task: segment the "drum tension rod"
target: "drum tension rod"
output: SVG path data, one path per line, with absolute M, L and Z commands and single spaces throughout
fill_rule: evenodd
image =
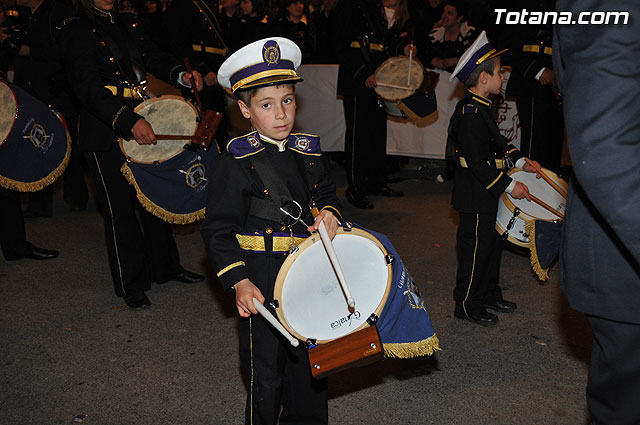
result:
M 369 325 L 370 326 L 372 326 L 376 324 L 379 319 L 379 317 L 374 313 L 372 313 L 366 321 Z
M 273 310 L 275 311 L 278 307 L 279 309 L 279 301 L 275 299 L 273 301 L 269 302 L 269 307 Z
M 388 265 L 393 263 L 395 258 L 394 257 L 392 254 L 387 254 L 385 257 L 386 262 Z
M 305 341 L 305 345 L 307 348 L 308 349 L 314 348 L 317 344 L 316 345 L 317 340 L 312 338 L 310 338 Z

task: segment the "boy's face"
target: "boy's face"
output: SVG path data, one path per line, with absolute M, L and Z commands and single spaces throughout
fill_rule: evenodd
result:
M 295 119 L 296 104 L 295 100 L 294 89 L 290 83 L 284 85 L 264 87 L 257 90 L 257 93 L 251 99 L 248 106 L 241 100 L 238 101 L 241 112 L 244 117 L 250 120 L 254 128 L 261 134 L 275 140 L 282 140 L 289 136 L 292 130 Z
M 489 73 L 484 73 L 487 79 L 485 87 L 487 94 L 499 94 L 501 89 L 504 78 L 504 75 L 501 68 L 501 61 L 498 56 L 494 68 L 493 75 L 487 74 Z

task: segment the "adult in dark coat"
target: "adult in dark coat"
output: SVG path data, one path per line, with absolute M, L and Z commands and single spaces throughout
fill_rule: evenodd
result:
M 637 215 L 640 204 L 640 174 L 638 170 L 640 154 L 640 41 L 637 36 L 640 30 L 640 4 L 632 0 L 558 0 L 557 11 L 572 11 L 575 18 L 582 11 L 627 11 L 628 23 L 601 25 L 556 25 L 553 52 L 554 64 L 563 97 L 569 149 L 573 163 L 574 177 L 570 182 L 564 225 L 560 268 L 563 289 L 571 307 L 586 314 L 594 335 L 594 339 L 587 388 L 587 403 L 594 424 L 640 424 L 640 308 L 640 220 Z
M 133 110 L 141 101 L 139 94 L 141 84 L 147 70 L 164 81 L 178 85 L 179 79 L 184 83 L 188 74 L 183 74 L 184 68 L 177 60 L 157 47 L 142 33 L 134 15 L 129 13 L 117 15 L 112 11 L 113 0 L 78 0 L 79 8 L 78 17 L 66 21 L 59 37 L 69 81 L 82 107 L 79 123 L 79 147 L 85 154 L 96 189 L 96 194 L 104 220 L 109 261 L 116 294 L 124 299 L 131 308 L 149 307 L 150 303 L 144 292 L 149 289 L 152 282 L 162 283 L 167 281 L 198 282 L 204 277 L 182 269 L 170 225 L 141 208 L 134 191 L 120 171 L 126 159 L 118 146 L 118 137 L 133 138 L 140 144 L 150 144 L 156 141 L 151 125 Z M 202 84 L 200 74 L 194 72 L 197 81 Z
M 343 96 L 346 126 L 345 147 L 348 188 L 346 192 L 347 200 L 357 208 L 370 209 L 374 206 L 365 195 L 370 194 L 388 196 L 402 196 L 402 192 L 391 189 L 385 182 L 385 164 L 387 119 L 385 110 L 378 104 L 378 97 L 374 90 L 376 84 L 375 71 L 384 61 L 390 57 L 409 53 L 411 37 L 413 30 L 412 22 L 408 19 L 385 18 L 383 5 L 392 4 L 396 6 L 400 3 L 408 16 L 406 0 L 355 0 L 340 2 L 335 10 L 332 32 L 333 43 L 339 62 L 337 94 Z
M 25 74 L 19 78 L 25 82 L 24 87 L 29 93 L 64 116 L 72 142 L 72 147 L 70 160 L 64 175 L 64 199 L 74 211 L 85 210 L 88 199 L 88 189 L 85 181 L 83 159 L 77 148 L 77 125 L 78 111 L 71 98 L 61 62 L 59 47 L 55 39 L 55 26 L 73 14 L 73 8 L 62 0 L 17 0 L 17 4 L 30 8 L 32 12 L 26 23 L 26 28 L 29 38 L 29 57 L 20 71 Z M 48 216 L 52 215 L 53 194 L 52 185 L 40 191 L 29 195 L 29 203 L 26 214 L 32 216 Z
M 527 156 L 538 161 L 542 166 L 556 172 L 560 171 L 564 133 L 564 124 L 562 112 L 557 93 L 557 87 L 552 60 L 552 26 L 550 22 L 548 24 L 506 25 L 502 33 L 505 46 L 509 48 L 508 59 L 512 69 L 506 91 L 507 95 L 515 96 L 521 129 L 520 150 Z M 509 7 L 518 10 L 542 12 L 554 10 L 554 0 L 518 0 Z

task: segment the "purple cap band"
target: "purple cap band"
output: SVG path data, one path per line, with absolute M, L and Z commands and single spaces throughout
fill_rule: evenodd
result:
M 475 62 L 494 48 L 488 43 L 478 49 L 471 57 L 456 76 L 460 81 L 464 82 L 475 69 L 479 65 Z
M 235 86 L 236 83 L 242 80 L 260 73 L 262 72 L 282 69 L 283 70 L 295 70 L 294 64 L 290 61 L 285 59 L 281 59 L 276 63 L 271 64 L 264 62 L 259 63 L 242 69 L 233 74 L 230 78 L 231 87 Z

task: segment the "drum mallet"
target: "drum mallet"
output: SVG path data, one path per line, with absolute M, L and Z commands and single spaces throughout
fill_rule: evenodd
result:
M 323 221 L 321 221 L 318 230 L 323 244 L 335 273 L 342 288 L 350 308 L 355 309 L 355 301 L 350 292 L 348 287 L 341 267 L 336 254 L 334 247 L 326 229 L 326 227 Z
M 412 65 L 413 53 L 413 40 L 412 40 L 410 45 L 409 60 L 408 74 L 407 81 L 407 86 L 410 86 L 411 78 L 411 74 L 412 68 L 411 70 Z
M 567 197 L 567 192 L 554 181 L 539 167 L 534 164 L 530 159 L 525 157 L 526 163 L 533 167 L 547 183 L 551 186 L 561 195 L 566 199 Z
M 255 298 L 253 298 L 254 305 L 260 314 L 286 338 L 293 347 L 297 347 L 299 345 L 299 341 L 291 335 L 273 315 L 269 311 L 266 307 Z

